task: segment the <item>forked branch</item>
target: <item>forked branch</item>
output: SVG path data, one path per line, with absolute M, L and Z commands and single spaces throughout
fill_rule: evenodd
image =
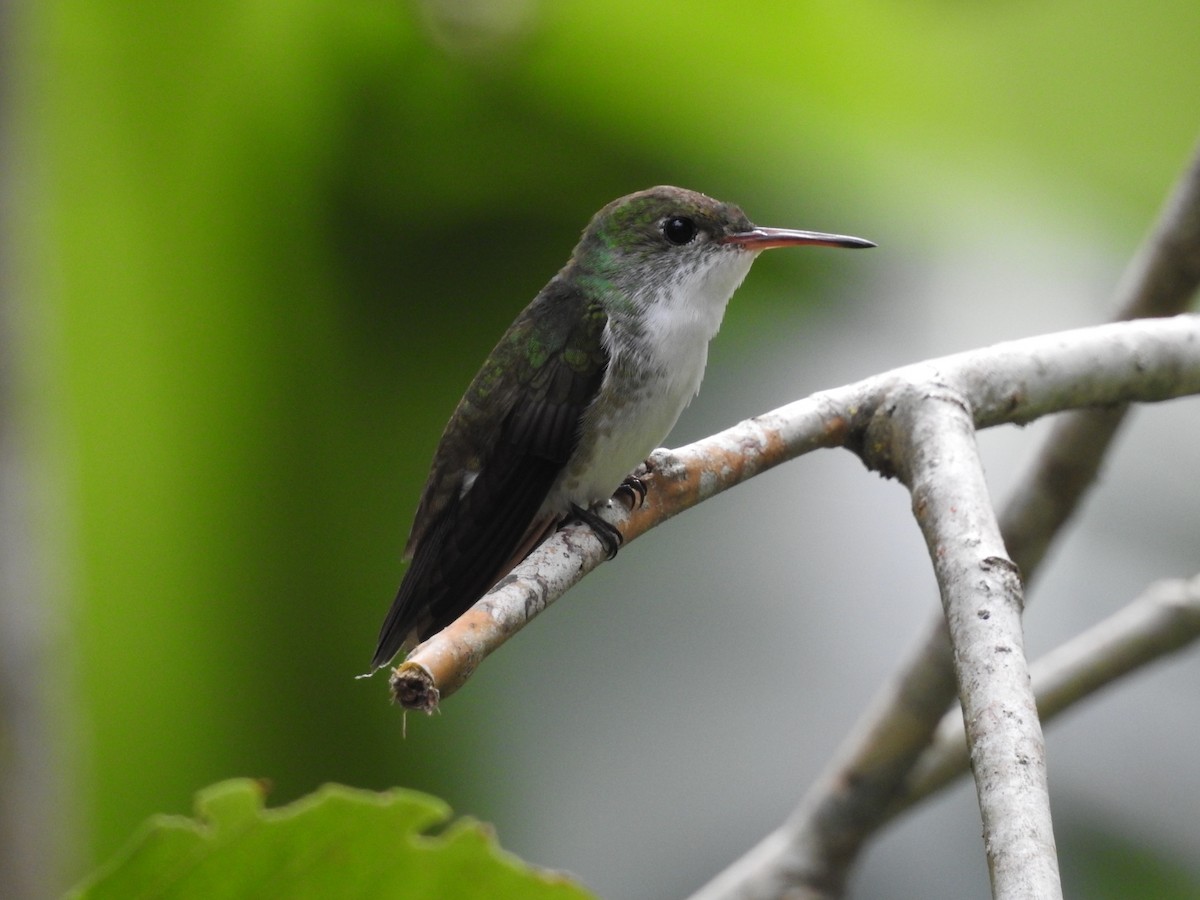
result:
M 865 450 L 872 419 L 902 391 L 935 391 L 950 387 L 967 399 L 975 428 L 1029 421 L 1061 410 L 1135 402 L 1154 402 L 1200 392 L 1200 316 L 1180 316 L 1173 319 L 1118 323 L 1010 342 L 902 368 L 798 401 L 674 451 L 657 451 L 648 462 L 650 492 L 643 507 L 630 511 L 614 503 L 604 514 L 631 541 L 659 523 L 763 471 L 818 448 L 846 447 L 862 454 L 869 464 L 887 467 Z M 586 526 L 572 525 L 550 538 L 463 616 L 417 648 L 392 674 L 393 693 L 400 705 L 429 712 L 466 681 L 483 659 L 606 558 L 605 549 Z
M 865 841 L 891 815 L 897 798 L 903 795 L 910 767 L 916 762 L 956 693 L 953 664 L 944 615 L 937 615 L 910 659 L 886 682 L 822 774 L 786 821 L 695 895 L 694 900 L 790 896 L 835 897 L 842 895 L 851 867 Z M 1059 418 L 1034 463 L 999 518 L 1007 551 L 1022 571 L 1027 589 L 1052 541 L 1073 514 L 1093 481 L 1128 408 L 1123 405 L 1076 410 Z M 1116 295 L 1117 320 L 1173 315 L 1187 308 L 1200 283 L 1200 153 L 1198 149 L 1171 193 L 1153 229 L 1125 273 Z

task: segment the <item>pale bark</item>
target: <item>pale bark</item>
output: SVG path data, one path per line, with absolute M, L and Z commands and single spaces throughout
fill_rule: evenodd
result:
M 1173 579 L 1156 582 L 1126 607 L 1030 664 L 1030 673 L 1039 716 L 1043 723 L 1139 669 L 1192 645 L 1200 636 L 1200 574 L 1190 579 Z M 943 716 L 930 745 L 921 755 L 908 778 L 904 794 L 898 800 L 893 810 L 896 814 L 942 788 L 967 770 L 969 761 L 962 716 L 956 710 Z
M 937 616 L 907 663 L 882 687 L 822 775 L 783 824 L 701 890 L 695 898 L 776 897 L 790 891 L 797 896 L 841 897 L 852 865 L 863 844 L 888 817 L 893 798 L 902 794 L 909 765 L 918 757 L 955 694 L 953 666 L 944 616 Z M 1028 589 L 1050 544 L 1073 514 L 1096 476 L 1128 408 L 1124 405 L 1072 411 L 1058 418 L 1038 457 L 1000 515 L 1001 530 L 1010 556 L 1020 567 Z M 1129 266 L 1116 293 L 1116 319 L 1171 315 L 1187 308 L 1200 282 L 1200 149 L 1175 186 L 1147 240 Z M 913 691 L 922 691 L 918 703 Z
M 1027 422 L 1047 414 L 1083 406 L 1159 401 L 1200 392 L 1200 317 L 1189 316 L 1106 325 L 1021 340 L 906 367 L 801 400 L 674 451 L 655 451 L 646 476 L 651 489 L 644 506 L 631 511 L 613 503 L 604 515 L 624 533 L 627 543 L 666 519 L 765 470 L 818 448 L 844 446 L 857 450 L 871 466 L 887 473 L 893 461 L 867 446 L 873 417 L 885 411 L 898 395 L 911 390 L 937 391 L 949 386 L 969 403 L 974 428 Z M 484 658 L 607 557 L 603 547 L 586 526 L 570 525 L 554 535 L 462 617 L 415 649 L 391 677 L 396 698 L 408 708 L 432 711 L 440 699 L 460 687 Z

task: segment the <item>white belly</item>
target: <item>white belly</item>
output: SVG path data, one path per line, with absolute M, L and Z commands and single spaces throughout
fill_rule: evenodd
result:
M 606 342 L 610 355 L 609 368 L 597 398 L 584 416 L 578 450 L 553 486 L 542 511 L 559 515 L 572 503 L 588 506 L 608 499 L 624 478 L 663 442 L 684 409 L 698 391 L 707 361 L 708 344 L 718 329 L 728 300 L 750 267 L 754 253 L 732 253 L 676 282 L 651 299 L 639 298 L 641 317 L 633 328 L 610 319 Z
M 647 355 L 640 353 L 615 354 L 596 401 L 584 416 L 578 451 L 551 491 L 546 507 L 562 513 L 572 502 L 585 507 L 608 499 L 626 476 L 663 442 L 685 408 L 698 391 L 706 364 L 709 335 L 706 329 L 689 329 Z
M 703 367 L 702 359 L 696 379 L 654 378 L 635 388 L 632 394 L 624 394 L 622 404 L 608 413 L 588 417 L 576 461 L 565 470 L 556 486 L 561 496 L 561 503 L 576 503 L 586 506 L 608 499 L 626 476 L 662 443 L 695 393 Z M 620 389 L 615 381 L 613 387 Z

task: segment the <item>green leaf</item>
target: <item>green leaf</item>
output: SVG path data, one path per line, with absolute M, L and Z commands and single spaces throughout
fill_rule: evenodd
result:
M 265 785 L 247 778 L 211 785 L 196 796 L 197 819 L 163 815 L 153 817 L 114 859 L 70 895 L 76 898 L 132 900 L 250 898 L 402 897 L 408 900 L 427 898 L 481 898 L 512 897 L 554 900 L 585 900 L 592 895 L 563 875 L 533 868 L 501 850 L 487 827 L 466 817 L 449 824 L 450 808 L 437 798 L 399 788 L 381 794 L 332 784 L 282 808 L 264 809 Z M 437 836 L 429 831 L 446 825 Z

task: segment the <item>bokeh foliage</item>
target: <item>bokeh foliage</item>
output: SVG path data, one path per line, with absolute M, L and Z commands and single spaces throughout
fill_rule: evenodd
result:
M 493 833 L 479 823 L 464 818 L 450 823 L 448 810 L 438 799 L 398 788 L 382 794 L 330 785 L 281 809 L 264 809 L 263 785 L 248 779 L 235 779 L 206 788 L 196 796 L 196 819 L 159 815 L 147 823 L 114 861 L 71 896 L 91 900 L 129 900 L 135 898 L 166 900 L 240 900 L 270 891 L 271 896 L 320 900 L 332 897 L 403 897 L 407 900 L 427 900 L 517 897 L 545 900 L 586 900 L 591 896 L 560 874 L 529 869 L 497 847 Z
M 984 182 L 988 194 L 1031 189 L 1064 198 L 1080 221 L 1108 220 L 1116 241 L 1132 245 L 1187 153 L 1197 129 L 1200 7 L 1191 0 L 1164 2 L 748 4 L 349 2 L 242 0 L 192 5 L 46 1 L 22 11 L 15 113 L 22 161 L 20 277 L 34 299 L 24 392 L 54 499 L 43 531 L 69 629 L 60 649 L 73 703 L 64 713 L 84 838 L 71 877 L 110 853 L 150 812 L 187 810 L 198 787 L 234 774 L 270 777 L 279 803 L 327 782 L 430 789 L 467 813 L 488 810 L 490 785 L 472 776 L 474 717 L 487 715 L 488 684 L 466 690 L 435 732 L 419 729 L 402 742 L 400 716 L 385 705 L 381 681 L 356 682 L 400 571 L 399 551 L 440 425 L 494 337 L 564 259 L 588 215 L 614 196 L 658 182 L 679 183 L 742 202 L 760 222 L 862 233 L 879 240 L 943 214 L 963 215 L 963 185 Z M 795 260 L 790 278 L 819 278 L 819 262 Z M 760 308 L 729 327 L 750 327 L 770 314 Z

